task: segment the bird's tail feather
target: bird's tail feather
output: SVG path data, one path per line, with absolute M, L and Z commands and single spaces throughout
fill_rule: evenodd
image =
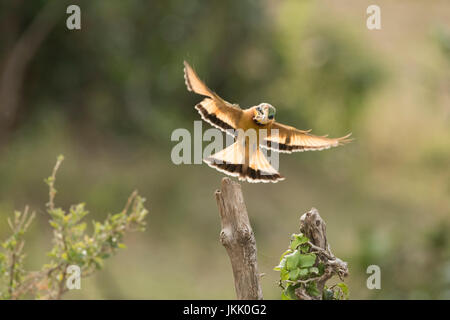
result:
M 209 166 L 228 175 L 238 177 L 240 180 L 254 183 L 261 182 L 273 182 L 275 183 L 285 179 L 272 166 L 259 148 L 252 150 L 246 149 L 242 143 L 237 140 L 235 143 L 215 154 L 203 160 L 205 161 Z M 246 150 L 250 153 L 248 157 L 246 157 Z

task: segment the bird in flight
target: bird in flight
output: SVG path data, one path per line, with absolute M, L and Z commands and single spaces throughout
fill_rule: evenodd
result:
M 243 110 L 236 104 L 232 104 L 224 100 L 211 90 L 200 79 L 192 67 L 184 60 L 184 76 L 187 89 L 205 97 L 195 108 L 199 113 L 202 119 L 217 128 L 235 137 L 236 141 L 228 147 L 202 160 L 211 167 L 228 175 L 238 177 L 240 181 L 257 182 L 277 182 L 285 179 L 269 162 L 262 151 L 261 147 L 277 152 L 287 153 L 316 150 L 322 150 L 342 145 L 351 141 L 349 137 L 351 133 L 340 138 L 329 138 L 325 136 L 316 136 L 311 134 L 310 130 L 304 131 L 276 122 L 275 117 L 276 109 L 268 103 L 263 103 Z M 252 129 L 256 132 L 256 139 L 250 139 L 245 133 Z M 260 134 L 264 128 L 266 134 Z

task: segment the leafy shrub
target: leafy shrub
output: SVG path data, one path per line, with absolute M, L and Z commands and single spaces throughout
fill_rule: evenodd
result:
M 348 289 L 344 282 L 339 283 L 328 288 L 326 285 L 322 288 L 318 288 L 318 284 L 329 277 L 326 273 L 326 259 L 322 259 L 318 256 L 324 255 L 324 250 L 315 247 L 303 233 L 292 234 L 289 249 L 282 254 L 279 265 L 273 269 L 280 272 L 280 286 L 283 290 L 282 295 L 282 300 L 314 299 L 335 300 L 348 299 Z
M 87 277 L 103 267 L 104 260 L 116 253 L 119 248 L 126 248 L 122 241 L 126 232 L 133 231 L 143 231 L 146 224 L 144 220 L 148 212 L 144 206 L 145 199 L 138 195 L 137 190 L 131 194 L 124 209 L 117 214 L 109 215 L 103 223 L 93 221 L 93 235 L 86 234 L 87 224 L 81 220 L 88 214 L 84 203 L 72 205 L 67 212 L 54 204 L 55 196 L 57 192 L 55 188 L 56 174 L 63 160 L 63 156 L 59 156 L 51 176 L 45 180 L 49 187 L 49 201 L 46 205 L 50 219 L 49 223 L 53 229 L 53 246 L 48 255 L 51 261 L 38 271 L 26 271 L 23 264 L 25 255 L 23 251 L 25 241 L 24 236 L 35 215 L 26 206 L 23 212 L 15 211 L 13 220 L 7 219 L 13 234 L 1 244 L 5 252 L 0 252 L 0 299 L 18 299 L 32 296 L 42 299 L 60 299 L 62 295 L 69 290 L 67 284 L 70 266 L 78 266 L 82 277 Z

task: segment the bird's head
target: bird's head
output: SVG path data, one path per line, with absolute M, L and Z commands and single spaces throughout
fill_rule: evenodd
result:
M 276 109 L 271 105 L 267 103 L 262 103 L 254 107 L 254 115 L 253 119 L 258 123 L 264 125 L 274 121 L 275 117 Z

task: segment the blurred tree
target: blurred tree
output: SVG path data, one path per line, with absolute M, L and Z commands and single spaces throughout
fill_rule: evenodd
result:
M 46 118 L 53 113 L 61 113 L 66 121 L 77 128 L 121 135 L 142 134 L 146 137 L 166 138 L 174 127 L 185 123 L 185 118 L 192 118 L 196 115 L 192 112 L 193 98 L 185 91 L 182 73 L 182 61 L 186 59 L 199 66 L 202 74 L 216 90 L 222 91 L 230 99 L 244 97 L 244 83 L 253 83 L 254 76 L 239 72 L 243 54 L 251 56 L 258 47 L 262 49 L 259 55 L 266 56 L 271 45 L 267 32 L 268 24 L 260 22 L 268 21 L 260 3 L 255 1 L 246 2 L 236 1 L 211 1 L 206 5 L 193 0 L 188 2 L 175 0 L 156 2 L 126 1 L 78 1 L 82 15 L 82 30 L 70 32 L 65 25 L 65 7 L 59 8 L 59 22 L 51 31 L 43 46 L 34 52 L 30 66 L 24 72 L 22 96 L 17 118 L 18 126 L 28 123 L 34 119 Z M 2 11 L 21 16 L 14 35 L 2 33 L 6 45 L 1 52 L 0 61 L 6 61 L 16 41 L 30 28 L 31 20 L 51 2 L 39 1 L 30 5 L 24 2 L 9 5 Z M 252 85 L 253 89 L 270 79 L 262 78 Z

